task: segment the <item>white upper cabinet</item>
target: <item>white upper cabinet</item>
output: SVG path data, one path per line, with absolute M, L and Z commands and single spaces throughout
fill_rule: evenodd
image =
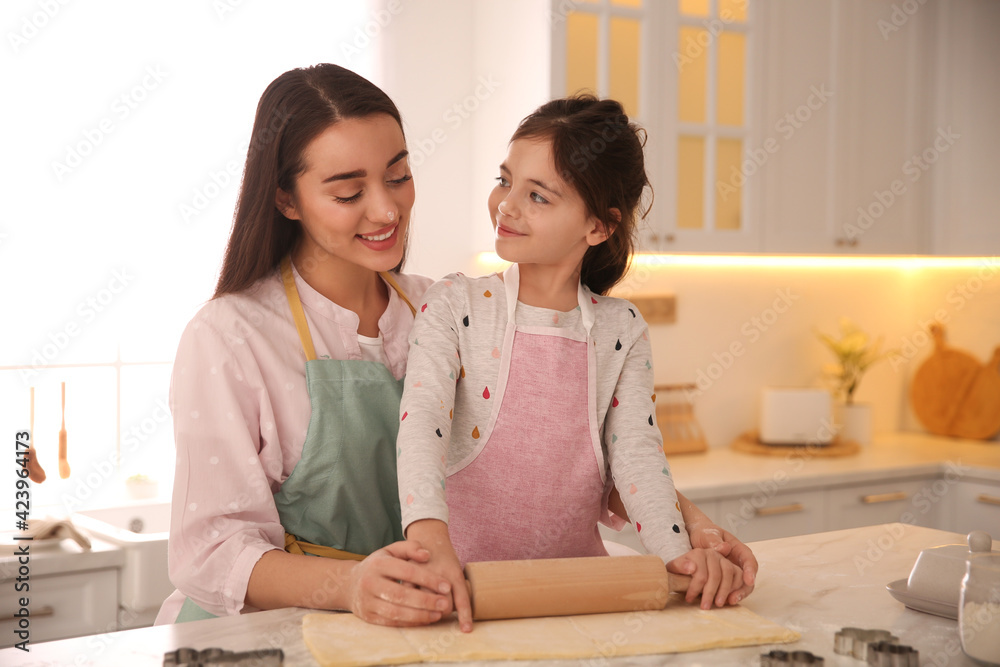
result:
M 1000 251 L 1000 218 L 996 194 L 1000 177 L 1000 73 L 1000 3 L 989 0 L 682 0 L 595 0 L 574 3 L 569 11 L 557 1 L 567 20 L 553 23 L 552 96 L 561 96 L 587 87 L 602 95 L 624 97 L 650 135 L 647 152 L 656 203 L 641 236 L 644 249 L 661 251 L 880 254 L 995 254 Z
M 936 20 L 938 37 L 933 73 L 937 89 L 932 104 L 934 144 L 924 145 L 924 166 L 937 156 L 939 160 L 927 169 L 935 174 L 932 214 L 934 221 L 932 247 L 936 254 L 994 256 L 1000 253 L 1000 104 L 1000 3 L 993 0 L 938 0 Z

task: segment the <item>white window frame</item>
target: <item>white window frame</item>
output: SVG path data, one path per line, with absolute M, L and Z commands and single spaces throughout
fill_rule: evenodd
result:
M 568 9 L 565 0 L 552 0 L 552 15 L 564 16 L 570 11 L 598 16 L 598 96 L 609 95 L 609 49 L 610 21 L 612 17 L 632 18 L 640 22 L 639 104 L 638 122 L 649 132 L 646 148 L 647 169 L 653 186 L 655 200 L 653 209 L 639 233 L 639 246 L 643 251 L 692 252 L 743 252 L 759 250 L 760 236 L 757 211 L 760 199 L 759 179 L 749 178 L 741 189 L 741 227 L 737 230 L 714 230 L 716 144 L 717 138 L 734 138 L 743 141 L 743 155 L 759 141 L 760 132 L 755 127 L 760 102 L 754 75 L 761 61 L 757 26 L 758 2 L 749 2 L 746 22 L 726 22 L 723 29 L 746 34 L 746 77 L 744 93 L 744 124 L 740 129 L 716 124 L 717 40 L 714 36 L 707 45 L 708 65 L 706 123 L 680 123 L 678 116 L 678 59 L 680 26 L 708 28 L 710 36 L 722 19 L 681 16 L 675 1 L 644 0 L 642 9 L 613 5 L 610 0 L 589 3 L 575 3 Z M 676 220 L 678 138 L 681 134 L 705 137 L 704 224 L 702 229 L 678 229 Z M 555 98 L 566 95 L 566 20 L 552 23 L 551 96 Z M 718 0 L 710 0 L 711 17 L 718 16 Z

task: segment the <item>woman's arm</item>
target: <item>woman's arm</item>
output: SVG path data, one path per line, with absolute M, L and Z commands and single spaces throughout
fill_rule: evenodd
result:
M 728 604 L 736 604 L 753 592 L 758 564 L 750 548 L 733 535 L 719 527 L 692 502 L 677 490 L 677 495 L 681 510 L 693 548 L 710 548 L 719 552 L 743 570 L 743 586 L 731 592 L 728 599 Z M 611 491 L 608 503 L 608 509 L 627 521 L 630 520 L 616 488 Z
M 416 542 L 407 541 L 392 544 L 371 554 L 362 561 L 350 561 L 300 555 L 274 550 L 265 553 L 253 568 L 247 588 L 246 603 L 260 609 L 295 607 L 348 610 L 369 623 L 393 626 L 417 626 L 435 622 L 452 607 L 449 598 L 450 586 L 424 566 L 430 554 Z
M 729 593 L 728 604 L 736 604 L 753 592 L 758 566 L 758 562 L 749 547 L 733 535 L 717 525 L 692 502 L 678 491 L 677 495 L 693 548 L 713 548 L 743 570 L 743 586 Z

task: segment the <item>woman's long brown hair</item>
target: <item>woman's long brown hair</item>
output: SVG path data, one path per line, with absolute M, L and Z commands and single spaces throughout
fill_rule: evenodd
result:
M 390 98 L 378 87 L 354 72 L 333 64 L 321 64 L 310 67 L 294 69 L 281 75 L 268 86 L 258 104 L 232 228 L 214 297 L 242 291 L 275 270 L 282 258 L 290 252 L 302 234 L 301 224 L 280 214 L 275 204 L 277 189 L 294 192 L 295 180 L 305 169 L 303 155 L 308 144 L 330 126 L 343 119 L 367 117 L 376 114 L 388 114 L 402 127 L 399 111 Z

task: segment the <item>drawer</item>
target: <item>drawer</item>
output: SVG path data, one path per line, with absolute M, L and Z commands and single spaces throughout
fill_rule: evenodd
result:
M 828 504 L 828 529 L 835 530 L 897 522 L 926 527 L 939 527 L 943 516 L 947 515 L 944 509 L 950 505 L 955 485 L 939 477 L 917 480 L 882 481 L 829 489 L 827 498 Z
M 716 523 L 746 542 L 771 539 L 824 531 L 824 490 L 787 491 L 771 494 L 761 490 L 742 497 L 721 499 L 718 503 L 718 515 Z
M 58 639 L 110 632 L 117 630 L 118 592 L 117 568 L 110 568 L 69 574 L 31 577 L 29 592 L 14 592 L 14 582 L 10 580 L 3 581 L 4 593 L 0 598 L 0 647 L 9 647 L 21 641 L 14 633 L 18 628 L 18 620 L 12 616 L 19 610 L 18 599 L 23 596 L 29 598 L 30 624 L 28 631 L 31 644 Z
M 968 481 L 964 481 L 956 485 L 955 494 L 954 517 L 950 525 L 941 527 L 947 530 L 962 533 L 966 533 L 975 530 L 984 530 L 990 533 L 994 540 L 994 549 L 997 549 L 997 543 L 1000 539 L 1000 485 Z

